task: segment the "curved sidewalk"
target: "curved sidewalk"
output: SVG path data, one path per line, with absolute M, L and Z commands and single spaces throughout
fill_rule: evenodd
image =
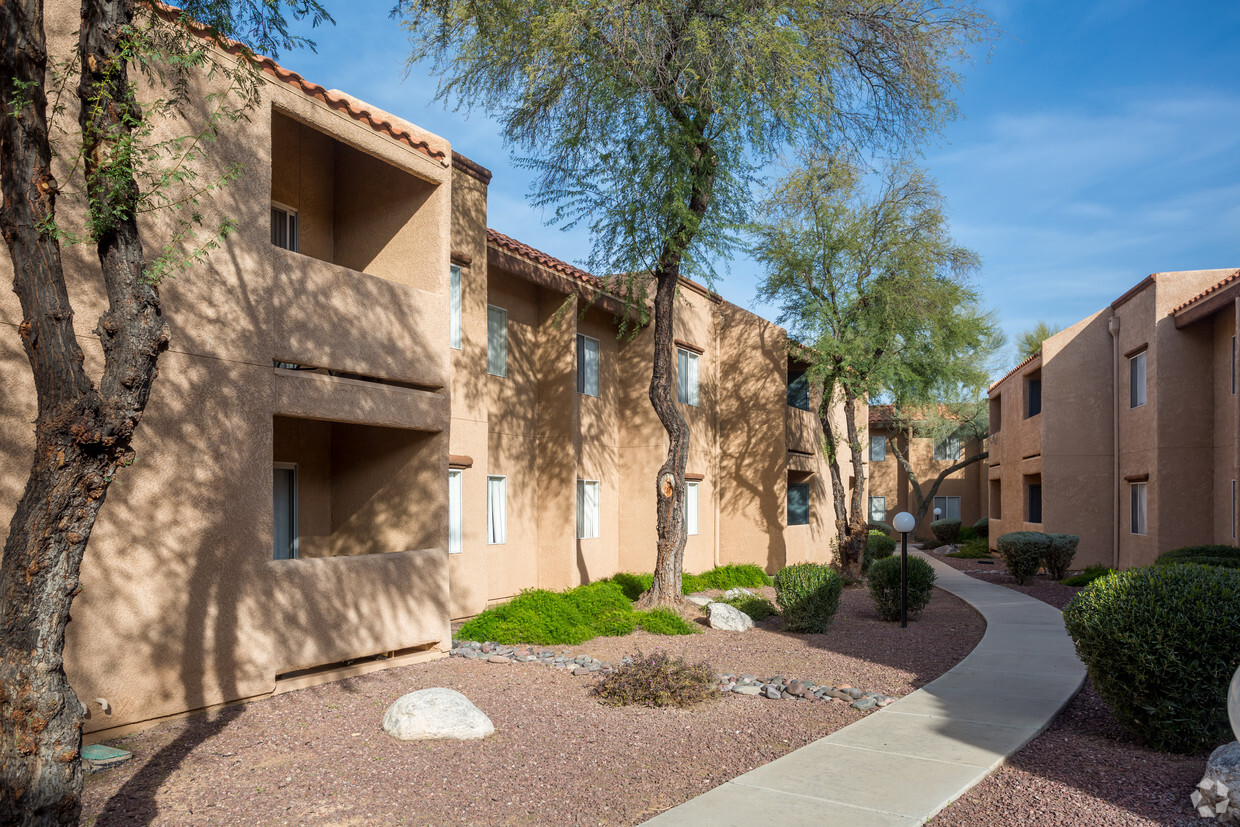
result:
M 750 825 L 768 823 L 787 825 L 921 825 L 969 789 L 1047 727 L 1083 684 L 1085 671 L 1064 628 L 1061 613 L 1049 605 L 1008 588 L 972 578 L 931 557 L 918 554 L 935 566 L 938 586 L 968 602 L 983 615 L 988 625 L 979 645 L 953 669 L 899 701 L 817 741 L 728 782 L 645 823 L 652 825 Z

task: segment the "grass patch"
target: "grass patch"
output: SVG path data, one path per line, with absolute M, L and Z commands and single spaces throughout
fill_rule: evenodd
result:
M 1081 587 L 1085 586 L 1097 579 L 1112 573 L 1116 570 L 1105 566 L 1097 565 L 1088 566 L 1083 572 L 1058 581 L 1062 584 L 1070 586 Z
M 988 540 L 985 538 L 978 537 L 961 543 L 957 551 L 948 553 L 944 556 L 960 559 L 984 559 L 992 557 L 988 548 Z
M 749 588 L 773 585 L 772 579 L 758 566 L 750 564 L 720 566 L 701 574 L 683 573 L 682 578 L 682 593 L 687 594 L 714 589 L 725 590 L 735 587 L 744 587 Z M 618 585 L 629 600 L 636 600 L 641 594 L 650 589 L 654 576 L 649 573 L 620 573 L 601 582 L 609 582 Z

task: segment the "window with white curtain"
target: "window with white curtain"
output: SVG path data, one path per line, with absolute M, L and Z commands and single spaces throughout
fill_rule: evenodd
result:
M 1147 482 L 1135 482 L 1130 484 L 1130 532 L 1135 535 L 1147 535 Z
M 869 496 L 869 519 L 871 523 L 885 522 L 887 509 L 885 502 L 885 496 Z
M 599 340 L 580 334 L 576 336 L 577 348 L 577 393 L 596 397 L 600 395 L 599 386 L 600 344 Z
M 870 436 L 869 453 L 869 461 L 876 462 L 886 461 L 886 438 L 884 435 Z
M 579 480 L 577 486 L 577 539 L 599 538 L 600 534 L 600 482 L 596 480 Z
M 507 313 L 505 309 L 488 305 L 487 312 L 488 331 L 487 348 L 487 369 L 489 374 L 502 377 L 506 376 L 507 366 L 508 335 L 507 330 Z
M 449 527 L 448 550 L 450 554 L 461 553 L 462 549 L 462 481 L 462 470 L 449 470 L 448 481 L 448 497 Z
M 953 434 L 936 443 L 934 449 L 934 459 L 937 461 L 953 461 L 959 459 L 961 451 L 961 440 L 959 435 Z
M 1134 355 L 1129 359 L 1130 375 L 1130 408 L 1136 408 L 1146 404 L 1146 383 L 1147 377 L 1146 350 Z
M 961 498 L 957 496 L 936 496 L 933 501 L 933 508 L 938 508 L 941 512 L 938 519 L 947 519 L 960 520 Z
M 487 476 L 487 512 L 488 544 L 506 544 L 506 476 Z
M 684 348 L 677 348 L 677 390 L 678 402 L 694 406 L 699 406 L 699 354 Z
M 299 248 L 298 225 L 298 213 L 294 209 L 273 203 L 271 207 L 271 243 L 280 248 L 296 252 Z
M 700 533 L 699 514 L 699 483 L 694 481 L 686 482 L 685 511 L 686 531 L 687 535 L 696 535 Z
M 462 272 L 460 267 L 456 265 L 451 265 L 450 270 L 450 347 L 454 349 L 461 349 L 462 279 Z

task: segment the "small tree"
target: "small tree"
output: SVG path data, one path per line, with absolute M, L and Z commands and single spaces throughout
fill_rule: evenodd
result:
M 967 56 L 967 46 L 986 35 L 988 22 L 971 0 L 901 0 L 880 6 L 860 0 L 758 4 L 728 0 L 641 0 L 624 4 L 597 0 L 519 0 L 507 3 L 477 3 L 470 0 L 402 0 L 397 4 L 415 38 L 412 60 L 434 55 L 441 75 L 440 94 L 497 112 L 509 142 L 532 151 L 523 163 L 539 172 L 533 202 L 555 207 L 555 219 L 569 225 L 586 221 L 593 239 L 592 270 L 621 274 L 613 288 L 641 308 L 653 282 L 654 351 L 649 399 L 668 436 L 668 453 L 655 478 L 658 542 L 654 582 L 641 605 L 680 603 L 685 539 L 684 502 L 689 433 L 674 392 L 673 305 L 681 273 L 710 274 L 710 255 L 729 252 L 751 199 L 751 187 L 765 159 L 789 142 L 877 144 L 914 142 L 956 114 L 951 95 L 959 80 L 954 64 Z
M 827 449 L 842 564 L 852 576 L 859 574 L 868 533 L 868 515 L 863 511 L 867 459 L 857 422 L 858 407 L 868 398 L 895 393 L 922 398 L 948 387 L 985 381 L 981 363 L 1001 340 L 993 320 L 978 308 L 978 297 L 967 278 L 978 265 L 977 255 L 951 240 L 940 194 L 926 174 L 908 162 L 888 164 L 870 191 L 863 166 L 845 154 L 809 156 L 783 179 L 763 206 L 761 221 L 755 227 L 755 256 L 768 270 L 759 295 L 780 304 L 782 321 L 799 342 L 795 355 L 810 362 L 810 374 L 823 390 L 819 413 Z M 854 478 L 851 499 L 848 503 L 839 462 L 839 445 L 849 445 Z M 831 414 L 837 401 L 843 408 L 842 430 Z
M 1040 352 L 1044 341 L 1062 330 L 1059 325 L 1052 325 L 1040 320 L 1034 327 L 1018 335 L 1016 339 L 1016 345 L 1018 353 L 1018 360 L 1022 361 Z
M 971 454 L 957 453 L 953 458 L 957 460 L 943 469 L 931 480 L 923 481 L 919 476 L 906 451 L 901 449 L 901 438 L 907 446 L 911 446 L 913 438 L 919 437 L 931 440 L 936 446 L 944 442 L 965 449 L 970 441 L 982 441 L 989 435 L 989 406 L 986 400 L 949 404 L 894 406 L 892 420 L 893 432 L 888 441 L 893 453 L 910 482 L 915 506 L 915 518 L 919 524 L 929 510 L 942 483 L 953 474 L 988 458 L 988 451 L 981 450 Z

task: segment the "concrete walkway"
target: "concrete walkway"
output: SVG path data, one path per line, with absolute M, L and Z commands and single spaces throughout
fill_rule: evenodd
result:
M 662 827 L 673 825 L 847 825 L 851 827 L 922 824 L 968 790 L 1044 729 L 1081 687 L 1086 674 L 1064 629 L 1061 613 L 1047 604 L 1010 589 L 972 578 L 929 556 L 917 553 L 936 567 L 937 585 L 973 605 L 988 624 L 981 643 L 957 666 L 929 684 L 876 713 L 668 811 L 645 823 Z

